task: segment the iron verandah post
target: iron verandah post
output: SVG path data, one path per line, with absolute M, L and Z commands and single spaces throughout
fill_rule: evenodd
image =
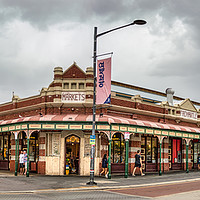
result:
M 189 146 L 187 142 L 186 145 L 186 173 L 189 173 L 188 164 L 188 148 Z
M 108 179 L 111 179 L 111 146 L 112 140 L 111 136 L 111 132 L 110 130 L 109 144 L 109 152 L 108 165 L 108 169 L 109 171 L 108 175 Z
M 29 132 L 29 128 L 27 131 L 27 170 L 26 177 L 29 177 L 29 147 L 30 141 Z
M 18 138 L 16 137 L 18 137 L 16 132 L 15 135 L 15 176 L 17 176 L 18 164 Z
M 161 165 L 162 157 L 161 159 L 162 153 L 161 155 L 162 145 L 162 139 L 159 143 L 160 147 L 160 159 L 159 170 L 159 174 L 161 177 L 162 174 Z
M 125 157 L 126 155 L 125 160 L 125 178 L 128 178 L 128 161 L 129 147 L 129 141 L 127 138 L 125 141 L 126 154 Z

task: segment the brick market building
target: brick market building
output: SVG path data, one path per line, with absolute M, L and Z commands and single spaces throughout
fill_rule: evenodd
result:
M 93 68 L 88 67 L 85 72 L 74 63 L 67 69 L 63 72 L 61 67 L 54 67 L 54 79 L 47 89 L 43 87 L 39 95 L 21 99 L 18 96 L 14 95 L 11 102 L 0 104 L 0 169 L 9 170 L 13 172 L 17 170 L 18 156 L 21 151 L 29 149 L 29 165 L 30 173 L 36 172 L 40 174 L 55 175 L 66 175 L 66 166 L 70 167 L 70 173 L 76 173 L 82 175 L 89 175 L 90 171 L 90 137 L 92 130 L 93 75 Z M 98 175 L 101 170 L 101 161 L 104 154 L 107 153 L 111 161 L 111 173 L 125 173 L 125 171 L 131 174 L 134 166 L 134 158 L 137 150 L 141 150 L 141 155 L 143 162 L 143 168 L 145 172 L 154 172 L 163 173 L 172 170 L 191 170 L 197 168 L 197 157 L 200 152 L 200 121 L 199 119 L 200 113 L 198 109 L 200 103 L 174 96 L 174 104 L 168 102 L 165 93 L 160 92 L 113 81 L 112 82 L 111 104 L 109 106 L 101 105 L 97 106 L 96 120 L 95 175 Z

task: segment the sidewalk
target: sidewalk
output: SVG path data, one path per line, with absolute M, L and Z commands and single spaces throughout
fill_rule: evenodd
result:
M 113 175 L 111 179 L 107 179 L 103 177 L 95 177 L 95 181 L 98 185 L 91 186 L 85 184 L 90 181 L 89 177 L 73 176 L 47 176 L 37 175 L 31 174 L 29 178 L 21 175 L 16 176 L 12 173 L 4 171 L 0 171 L 0 193 L 22 192 L 29 193 L 49 191 L 65 191 L 88 190 L 98 190 L 111 189 L 131 187 L 145 186 L 150 185 L 163 184 L 167 184 L 172 182 L 189 181 L 200 180 L 200 171 L 195 172 L 185 173 L 186 172 L 168 174 L 164 174 L 160 176 L 156 174 L 143 176 L 143 177 L 140 176 L 124 178 L 123 176 L 114 176 Z

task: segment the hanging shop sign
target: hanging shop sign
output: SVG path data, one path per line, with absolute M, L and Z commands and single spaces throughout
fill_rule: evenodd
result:
M 61 97 L 61 101 L 64 103 L 81 103 L 85 102 L 86 96 L 85 92 L 62 92 Z
M 180 110 L 180 113 L 181 117 L 189 119 L 197 119 L 197 117 L 198 117 L 196 112 L 193 112 L 184 110 Z
M 125 140 L 129 140 L 130 136 L 130 133 L 129 132 L 125 132 L 124 134 L 124 138 Z

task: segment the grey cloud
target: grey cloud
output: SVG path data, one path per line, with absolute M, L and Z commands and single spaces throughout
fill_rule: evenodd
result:
M 2 9 L 0 13 L 3 20 L 11 19 L 17 17 L 23 20 L 28 21 L 33 24 L 41 28 L 45 28 L 52 24 L 57 23 L 61 23 L 65 21 L 71 21 L 71 20 L 80 22 L 91 21 L 97 17 L 99 17 L 103 20 L 118 20 L 122 16 L 126 17 L 128 8 L 125 1 L 119 1 L 113 0 L 107 1 L 75 0 L 77 1 L 65 0 L 51 0 L 31 1 L 23 0 L 19 1 L 7 0 L 3 0 L 0 4 Z

